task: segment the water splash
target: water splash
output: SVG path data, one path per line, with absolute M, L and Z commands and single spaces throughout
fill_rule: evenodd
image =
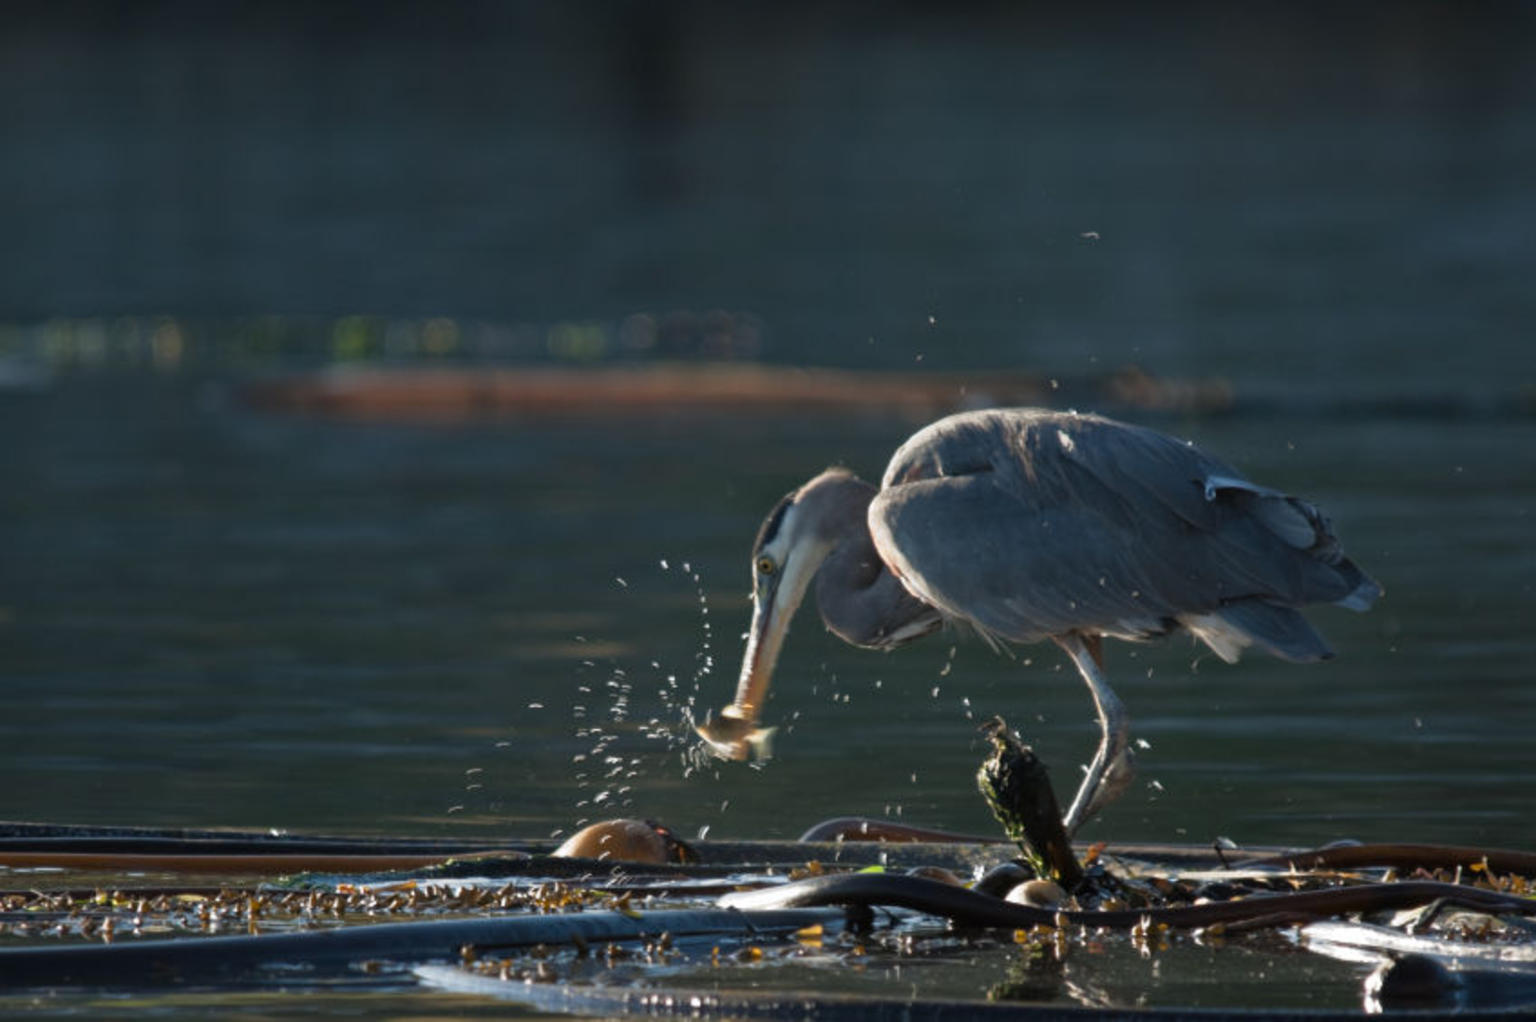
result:
M 701 575 L 690 562 L 660 558 L 657 563 L 661 573 L 675 579 L 679 573 L 694 590 L 699 636 L 691 661 L 686 667 L 651 658 L 642 669 L 610 661 L 602 678 L 577 686 L 577 693 L 584 701 L 573 706 L 574 737 L 592 744 L 574 756 L 571 764 L 584 768 L 572 776 L 580 796 L 576 807 L 601 808 L 604 812 L 632 808 L 637 787 L 643 788 L 646 780 L 680 768 L 683 779 L 718 768 L 719 763 L 697 739 L 695 729 L 703 688 L 715 670 L 714 641 L 708 596 Z M 622 588 L 635 595 L 645 589 L 632 578 L 614 580 Z M 595 661 L 582 661 L 582 670 L 599 668 Z

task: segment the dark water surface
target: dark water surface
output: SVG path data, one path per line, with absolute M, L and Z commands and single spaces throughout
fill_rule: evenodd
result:
M 1345 19 L 1301 6 L 1230 18 L 904 10 L 878 31 L 851 9 L 806 7 L 790 18 L 663 5 L 604 16 L 566 5 L 380 6 L 354 24 L 297 4 L 207 14 L 190 5 L 14 7 L 4 45 L 7 216 L 0 303 L 6 366 L 58 371 L 41 390 L 2 393 L 0 630 L 9 785 L 0 816 L 153 824 L 234 824 L 300 828 L 553 831 L 616 806 L 715 834 L 791 835 L 823 813 L 891 813 L 933 824 L 985 825 L 970 788 L 972 715 L 1002 712 L 1029 732 L 1069 781 L 1091 738 L 1087 697 L 1048 648 L 1001 660 L 976 643 L 942 636 L 887 658 L 843 649 L 807 617 L 790 642 L 770 717 L 786 723 L 774 764 L 685 777 L 676 752 L 632 729 L 695 695 L 716 706 L 730 693 L 746 614 L 746 552 L 760 516 L 784 490 L 834 460 L 874 475 L 914 423 L 897 419 L 691 418 L 424 427 L 351 424 L 251 412 L 237 398 L 243 378 L 343 359 L 640 358 L 721 353 L 857 368 L 1014 369 L 1072 378 L 1135 363 L 1162 377 L 1228 380 L 1239 415 L 1146 420 L 1196 438 L 1265 481 L 1316 497 L 1389 594 L 1374 614 L 1319 613 L 1341 658 L 1302 670 L 1256 658 L 1227 668 L 1181 642 L 1111 654 L 1159 790 L 1139 788 L 1098 830 L 1119 837 L 1308 842 L 1342 836 L 1530 843 L 1532 622 L 1536 272 L 1536 58 L 1527 7 L 1410 4 Z M 730 330 L 625 331 L 624 322 L 676 323 L 675 310 L 729 309 Z M 598 757 L 590 727 L 624 724 Z M 613 721 L 612 697 L 628 685 L 627 721 Z M 391 318 L 358 335 L 354 311 Z
M 789 837 L 826 815 L 867 814 L 976 831 L 991 827 L 973 785 L 976 720 L 1001 712 L 1035 743 L 1069 789 L 1095 738 L 1087 692 L 1051 647 L 999 658 L 975 640 L 943 634 L 887 656 L 844 648 L 807 612 L 790 638 L 766 719 L 781 729 L 768 765 L 689 769 L 677 744 L 684 706 L 719 706 L 731 694 L 747 616 L 748 548 L 763 513 L 790 487 L 834 461 L 874 476 L 915 423 L 896 416 L 674 415 L 420 425 L 352 422 L 254 410 L 239 397 L 246 381 L 341 362 L 542 364 L 720 357 L 853 369 L 1034 372 L 1068 381 L 1134 364 L 1163 379 L 1223 381 L 1233 397 L 1230 414 L 1136 413 L 1136 419 L 1195 439 L 1264 482 L 1315 498 L 1388 594 L 1373 613 L 1316 612 L 1340 657 L 1305 668 L 1253 656 L 1228 667 L 1184 641 L 1111 649 L 1109 668 L 1146 748 L 1139 782 L 1084 838 L 1310 844 L 1345 838 L 1532 847 L 1536 783 L 1536 403 L 1536 34 L 1528 4 L 1138 8 L 907 5 L 879 13 L 833 5 L 239 4 L 12 4 L 0 18 L 0 566 L 0 818 L 350 832 L 543 836 L 618 812 L 660 819 L 685 836 Z
M 791 637 L 767 720 L 782 724 L 777 758 L 761 771 L 735 765 L 686 776 L 681 756 L 645 722 L 675 725 L 687 700 L 718 707 L 731 694 L 747 612 L 745 555 L 762 510 L 803 475 L 834 459 L 873 473 L 910 426 L 898 420 L 674 418 L 425 427 L 353 424 L 248 411 L 222 383 L 150 376 L 82 375 L 0 404 L 5 435 L 33 438 L 10 449 L 4 645 L 9 703 L 0 734 L 19 784 L 6 795 L 5 816 L 146 824 L 226 824 L 373 831 L 476 829 L 540 835 L 619 808 L 718 836 L 792 836 L 821 816 L 858 812 L 979 830 L 988 824 L 972 788 L 974 716 L 1004 713 L 1070 778 L 1092 743 L 1088 695 L 1052 647 L 1026 648 L 1012 661 L 963 636 L 941 634 L 887 656 L 845 648 L 807 614 Z M 1368 616 L 1327 608 L 1314 614 L 1342 655 L 1326 664 L 1298 668 L 1256 656 L 1227 667 L 1183 641 L 1111 648 L 1111 670 L 1145 740 L 1144 781 L 1093 832 L 1128 839 L 1302 843 L 1343 838 L 1525 843 L 1536 747 L 1529 739 L 1532 588 L 1533 421 L 1241 416 L 1151 419 L 1224 453 L 1260 479 L 1324 499 L 1351 550 L 1385 583 L 1388 597 Z

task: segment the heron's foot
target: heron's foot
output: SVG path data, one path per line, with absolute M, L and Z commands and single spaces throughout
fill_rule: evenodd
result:
M 1123 795 L 1135 778 L 1134 755 L 1127 741 L 1115 741 L 1113 737 L 1100 746 L 1068 811 L 1063 817 L 1063 826 L 1069 835 L 1074 835 L 1081 826 L 1103 809 Z
M 718 758 L 735 761 L 746 761 L 750 759 L 765 760 L 771 757 L 771 739 L 775 729 L 757 727 L 757 721 L 743 714 L 733 706 L 728 706 L 718 714 L 710 714 L 702 724 L 696 725 L 695 729 L 709 751 Z
M 1135 757 L 1131 747 L 1121 748 L 1118 754 L 1105 768 L 1102 778 L 1095 791 L 1088 797 L 1086 809 L 1083 814 L 1083 821 L 1093 818 L 1097 813 L 1122 796 L 1134 781 L 1136 773 Z
M 1116 712 L 1110 715 L 1100 744 L 1068 811 L 1063 817 L 1063 825 L 1069 835 L 1074 835 L 1081 826 L 1125 792 L 1135 777 L 1134 755 L 1129 740 L 1129 722 L 1116 703 Z

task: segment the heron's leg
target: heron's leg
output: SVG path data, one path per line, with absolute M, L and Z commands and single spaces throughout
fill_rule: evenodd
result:
M 1079 789 L 1063 819 L 1064 828 L 1070 836 L 1097 811 L 1119 796 L 1130 782 L 1133 772 L 1129 742 L 1129 717 L 1123 705 L 1106 681 L 1102 671 L 1101 637 L 1070 633 L 1054 639 L 1070 657 L 1090 689 L 1095 703 L 1101 728 L 1101 741 Z

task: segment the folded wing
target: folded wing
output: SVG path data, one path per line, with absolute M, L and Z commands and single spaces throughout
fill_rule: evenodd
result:
M 869 511 L 870 533 L 882 558 L 917 598 L 998 638 L 1026 642 L 1076 630 L 1137 639 L 1185 627 L 1229 660 L 1250 642 L 1286 660 L 1314 660 L 1330 655 L 1328 645 L 1295 608 L 1323 601 L 1363 610 L 1380 594 L 1380 587 L 1344 556 L 1326 518 L 1309 503 L 1246 481 L 1237 471 L 1191 446 L 1157 432 L 1093 416 L 1037 410 L 994 410 L 949 417 L 914 435 L 895 455 Z

